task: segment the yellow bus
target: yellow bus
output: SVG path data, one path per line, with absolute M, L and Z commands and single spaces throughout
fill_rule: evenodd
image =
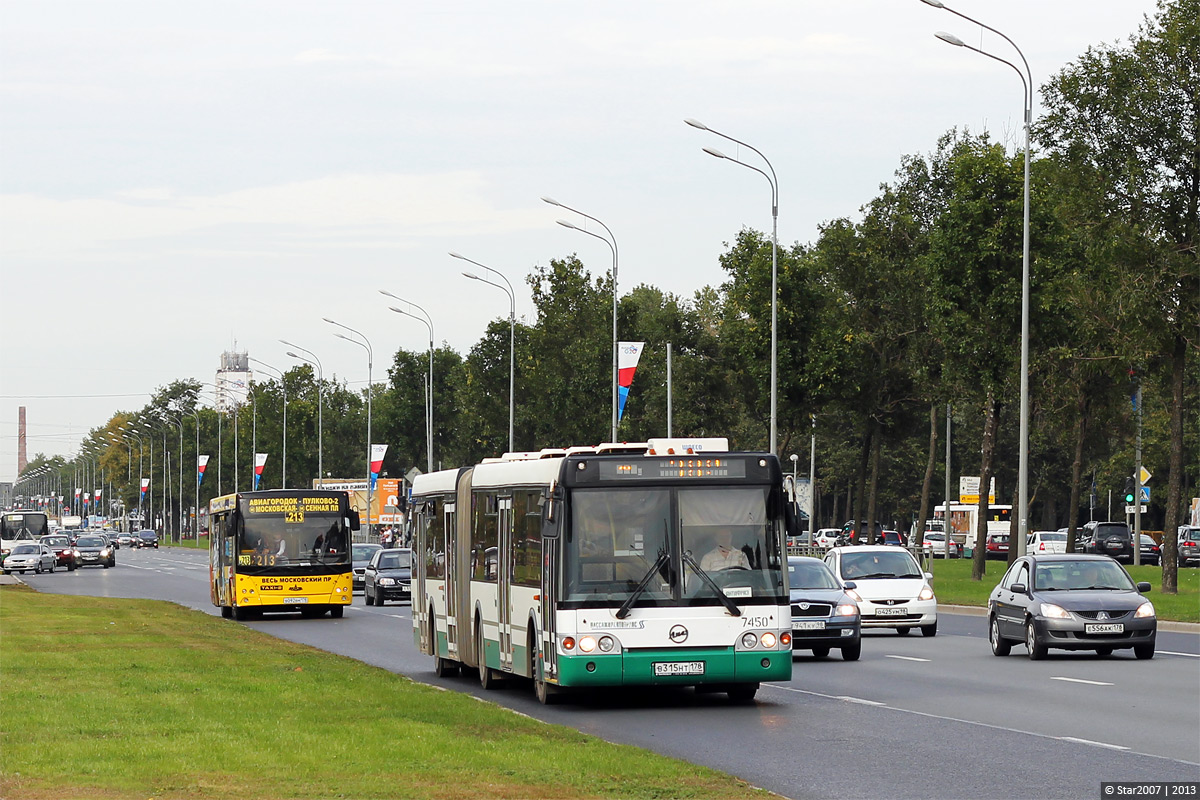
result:
M 327 612 L 339 619 L 352 599 L 351 531 L 359 529 L 359 514 L 351 508 L 345 491 L 315 490 L 274 490 L 231 494 L 211 499 L 209 507 L 211 601 L 226 618 L 247 619 L 268 612 L 298 612 L 306 618 L 323 616 Z

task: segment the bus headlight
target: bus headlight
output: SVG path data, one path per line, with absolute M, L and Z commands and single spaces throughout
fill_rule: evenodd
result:
M 758 640 L 757 635 L 751 632 L 746 632 L 741 638 L 742 646 L 747 649 L 753 649 L 756 645 Z
M 607 653 L 612 652 L 615 647 L 615 640 L 609 636 L 602 636 L 598 642 L 598 646 L 601 652 Z
M 777 639 L 774 633 L 766 632 L 760 638 L 761 645 L 765 648 L 771 649 L 776 646 Z
M 588 653 L 592 652 L 596 649 L 597 643 L 595 638 L 591 636 L 584 636 L 579 641 L 579 649 L 583 652 Z

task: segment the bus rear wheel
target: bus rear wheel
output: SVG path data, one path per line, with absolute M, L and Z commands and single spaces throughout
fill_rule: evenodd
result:
M 485 644 L 482 635 L 482 626 L 477 622 L 475 630 L 476 634 L 477 660 L 479 675 L 481 686 L 484 690 L 493 690 L 499 687 L 501 682 L 495 671 L 487 667 L 485 660 Z

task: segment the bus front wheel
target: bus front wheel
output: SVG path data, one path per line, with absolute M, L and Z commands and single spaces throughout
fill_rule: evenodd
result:
M 490 669 L 486 664 L 485 659 L 485 645 L 482 634 L 482 627 L 477 623 L 476 628 L 477 660 L 481 687 L 486 690 L 493 690 L 499 687 L 501 681 L 494 670 Z
M 749 703 L 753 701 L 759 688 L 759 683 L 748 683 L 729 687 L 727 691 L 728 696 L 731 701 L 739 703 Z
M 339 605 L 335 605 L 330 607 L 330 616 L 335 619 L 342 618 L 344 614 L 344 607 Z
M 221 606 L 221 616 L 226 619 L 231 619 L 233 616 L 233 609 L 228 606 Z

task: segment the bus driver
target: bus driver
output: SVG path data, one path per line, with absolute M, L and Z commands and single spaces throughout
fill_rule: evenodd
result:
M 700 563 L 701 569 L 705 572 L 709 572 L 732 568 L 751 569 L 750 565 L 745 553 L 732 545 L 732 532 L 727 528 L 719 528 L 716 533 L 716 546 L 703 557 Z

